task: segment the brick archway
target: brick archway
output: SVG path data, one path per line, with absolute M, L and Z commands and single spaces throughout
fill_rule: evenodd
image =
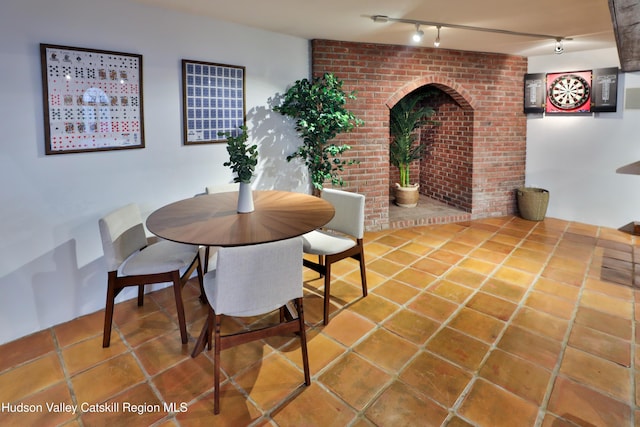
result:
M 469 182 L 464 184 L 471 189 L 468 198 L 470 217 L 479 218 L 511 214 L 516 212 L 514 190 L 524 184 L 526 145 L 526 117 L 523 111 L 523 79 L 527 69 L 527 61 L 524 57 L 417 47 L 358 43 L 326 40 L 312 40 L 312 75 L 319 76 L 326 72 L 334 74 L 344 82 L 344 90 L 357 92 L 357 100 L 349 100 L 348 107 L 366 123 L 353 132 L 339 135 L 336 142 L 350 144 L 352 148 L 345 157 L 355 160 L 359 163 L 346 169 L 343 175 L 347 189 L 364 193 L 367 197 L 365 225 L 370 231 L 389 227 L 389 108 L 405 95 L 422 86 L 429 85 L 437 87 L 452 98 L 459 107 L 455 114 L 467 116 L 468 124 L 458 128 L 447 129 L 449 142 L 454 141 L 461 132 L 468 138 L 465 148 L 470 170 Z
M 436 112 L 432 119 L 438 124 L 421 128 L 418 137 L 421 143 L 428 145 L 424 159 L 411 163 L 411 176 L 416 178 L 411 181 L 420 185 L 419 193 L 435 201 L 443 203 L 460 211 L 454 218 L 459 218 L 463 212 L 472 213 L 473 145 L 473 129 L 474 111 L 471 103 L 462 95 L 450 86 L 456 86 L 455 82 L 438 83 L 434 83 L 432 77 L 416 80 L 406 85 L 393 95 L 386 104 L 390 109 L 403 98 L 424 90 L 436 89 L 429 102 Z M 439 222 L 447 221 L 450 214 L 438 215 L 433 216 L 429 214 L 429 219 L 413 221 L 422 225 L 431 221 Z M 395 182 L 398 182 L 399 174 L 397 168 L 390 168 L 389 175 L 391 193 Z
M 406 84 L 389 97 L 384 104 L 390 109 L 399 101 L 407 95 L 425 86 L 432 86 L 437 88 L 447 94 L 464 109 L 474 109 L 474 102 L 471 94 L 467 93 L 467 91 L 456 82 L 440 76 L 429 75 L 416 79 Z

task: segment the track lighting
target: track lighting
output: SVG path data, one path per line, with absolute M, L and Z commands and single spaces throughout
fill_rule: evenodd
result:
M 440 43 L 440 28 L 444 27 L 463 30 L 494 33 L 506 35 L 544 39 L 552 39 L 556 41 L 554 49 L 555 53 L 560 54 L 564 52 L 563 40 L 573 40 L 568 37 L 559 36 L 544 34 L 526 33 L 506 30 L 469 26 L 436 22 L 424 21 L 399 18 L 394 18 L 384 15 L 374 15 L 370 17 L 374 22 L 380 23 L 397 22 L 415 25 L 416 31 L 411 38 L 416 42 L 419 42 L 425 33 L 420 28 L 421 25 L 426 26 L 431 26 L 436 27 L 438 31 L 437 36 L 434 42 L 434 46 L 438 47 Z
M 415 43 L 416 41 L 416 43 L 421 41 L 424 35 L 424 33 L 421 29 L 420 31 L 420 24 L 416 24 L 416 31 L 413 35 L 412 38 Z

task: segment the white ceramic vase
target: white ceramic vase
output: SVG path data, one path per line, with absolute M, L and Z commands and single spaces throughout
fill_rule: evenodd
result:
M 239 186 L 239 190 L 237 212 L 240 213 L 249 213 L 254 211 L 254 206 L 252 192 L 252 188 L 250 183 L 241 182 Z

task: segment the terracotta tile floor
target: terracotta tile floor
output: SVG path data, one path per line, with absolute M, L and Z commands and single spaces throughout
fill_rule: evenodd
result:
M 101 348 L 103 312 L 98 312 L 0 346 L 0 402 L 6 407 L 0 414 L 0 425 L 39 426 L 149 425 L 168 426 L 216 425 L 323 426 L 485 426 L 489 427 L 640 426 L 640 377 L 635 368 L 640 362 L 640 329 L 635 325 L 640 312 L 636 307 L 634 237 L 621 231 L 551 219 L 534 223 L 511 216 L 443 225 L 432 225 L 370 233 L 365 236 L 370 295 L 362 300 L 356 262 L 343 261 L 334 268 L 331 323 L 322 327 L 321 280 L 305 271 L 305 308 L 313 385 L 304 388 L 299 349 L 295 337 L 279 337 L 226 350 L 222 354 L 223 376 L 222 413 L 213 416 L 211 355 L 206 351 L 193 360 L 189 355 L 206 315 L 193 282 L 184 290 L 191 342 L 181 346 L 170 288 L 147 295 L 145 306 L 139 309 L 133 300 L 117 304 L 111 348 Z M 227 332 L 245 325 L 236 319 L 226 319 Z M 85 405 L 81 414 L 62 409 L 61 405 Z M 12 412 L 5 406 L 29 408 L 34 412 Z

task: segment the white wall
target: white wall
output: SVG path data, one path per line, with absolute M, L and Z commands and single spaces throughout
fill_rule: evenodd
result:
M 640 176 L 615 172 L 622 167 L 640 161 L 640 109 L 625 109 L 625 89 L 640 87 L 640 73 L 619 73 L 618 102 L 616 113 L 599 113 L 587 116 L 529 116 L 527 123 L 527 152 L 526 185 L 547 188 L 550 192 L 550 200 L 547 215 L 556 218 L 615 228 L 620 228 L 640 218 Z M 569 44 L 562 55 L 552 55 L 529 58 L 529 69 L 530 73 L 577 71 L 620 66 L 615 48 L 587 52 L 571 53 Z
M 4 342 L 103 308 L 106 289 L 106 273 L 97 225 L 98 218 L 112 209 L 132 201 L 139 203 L 145 215 L 167 203 L 203 192 L 207 184 L 231 182 L 231 172 L 222 165 L 227 156 L 224 145 L 183 146 L 181 122 L 181 58 L 246 66 L 247 119 L 251 138 L 260 144 L 260 162 L 255 187 L 308 191 L 307 178 L 298 165 L 288 164 L 284 157 L 295 150 L 298 141 L 290 124 L 283 121 L 280 115 L 269 111 L 269 99 L 282 93 L 292 81 L 309 76 L 308 41 L 117 0 L 3 0 L 0 9 L 0 179 L 0 343 Z M 146 149 L 44 156 L 44 132 L 39 47 L 41 43 L 143 54 L 144 112 Z

